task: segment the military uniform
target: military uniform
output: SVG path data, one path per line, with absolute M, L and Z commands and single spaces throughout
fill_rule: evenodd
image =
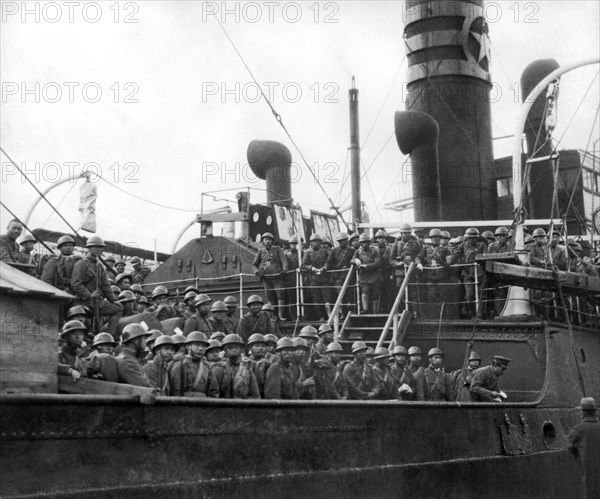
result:
M 300 268 L 301 254 L 299 250 L 286 249 L 284 252 L 284 256 L 287 262 L 288 273 L 284 275 L 285 290 L 291 318 L 295 321 L 297 314 L 297 303 L 298 299 L 297 292 L 297 275 L 296 271 Z
M 208 315 L 204 316 L 200 315 L 197 311 L 196 314 L 190 318 L 186 320 L 183 331 L 186 336 L 191 332 L 195 331 L 199 331 L 207 334 L 210 336 L 214 331 Z
M 396 285 L 399 289 L 405 276 L 405 265 L 415 262 L 418 256 L 421 251 L 421 247 L 416 239 L 412 235 L 409 240 L 405 242 L 401 240 L 397 240 L 392 247 L 389 256 L 390 265 L 395 268 L 394 272 L 396 279 Z
M 77 355 L 73 355 L 67 345 L 63 345 L 58 355 L 58 374 L 68 375 L 71 368 L 79 372 L 83 377 L 87 377 L 87 370 L 83 362 Z
M 348 388 L 349 399 L 356 400 L 374 399 L 379 389 L 379 381 L 373 370 L 372 366 L 366 363 L 360 364 L 355 360 L 345 365 L 343 372 L 344 379 Z
M 291 369 L 283 364 L 279 358 L 278 360 L 269 367 L 266 374 L 264 393 L 265 399 L 298 399 L 299 396 L 296 384 Z
M 410 372 L 413 377 L 415 384 L 415 399 L 418 401 L 423 401 L 428 400 L 429 396 L 428 384 L 425 378 L 423 366 L 415 369 L 409 365 L 407 368 L 408 372 Z
M 229 359 L 217 363 L 212 367 L 209 385 L 209 396 L 216 398 L 235 398 L 237 399 L 260 398 L 260 395 L 256 378 L 248 362 L 242 362 L 235 364 Z
M 408 367 L 401 368 L 395 362 L 390 368 L 391 375 L 395 378 L 397 386 L 399 387 L 405 384 L 411 388 L 412 393 L 405 392 L 401 394 L 401 400 L 416 400 L 417 394 L 416 382 L 413 376 Z
M 326 399 L 337 400 L 348 398 L 348 389 L 340 367 L 333 364 L 327 357 L 316 360 L 314 367 L 314 374 L 316 394 L 316 398 L 324 400 Z
M 456 370 L 449 374 L 453 393 L 453 400 L 461 402 L 468 402 L 473 401 L 473 397 L 471 395 L 470 389 L 472 378 L 475 370 L 469 366 L 467 368 Z
M 384 247 L 378 246 L 380 261 L 380 309 L 373 312 L 389 313 L 397 294 L 394 275 L 395 275 L 395 270 L 390 261 L 391 250 L 391 246 L 386 244 Z
M 156 355 L 153 359 L 144 366 L 144 370 L 152 386 L 160 391 L 161 394 L 166 395 L 169 393 L 169 384 L 168 371 L 169 363 L 163 359 L 161 355 Z
M 565 437 L 571 445 L 569 449 L 580 463 L 582 472 L 583 498 L 588 499 L 596 498 L 600 497 L 600 424 L 596 415 L 585 415 L 581 423 L 575 426 Z
M 254 260 L 253 265 L 262 275 L 260 275 L 268 301 L 272 304 L 275 305 L 286 300 L 286 293 L 284 289 L 284 277 L 279 274 L 288 270 L 287 261 L 281 248 L 277 246 L 271 246 L 268 250 L 264 247 L 260 248 Z M 269 274 L 278 274 L 270 277 Z
M 0 261 L 7 263 L 20 263 L 20 251 L 19 246 L 16 242 L 9 239 L 7 235 L 2 235 L 0 238 Z
M 450 380 L 443 367 L 435 369 L 431 366 L 428 366 L 423 372 L 427 384 L 429 396 L 427 400 L 434 401 L 450 401 L 454 400 L 452 393 L 452 386 Z
M 264 335 L 274 333 L 271 321 L 266 313 L 262 312 L 257 316 L 255 316 L 250 312 L 249 312 L 243 316 L 238 325 L 237 334 L 242 337 L 245 343 L 252 334 L 259 333 Z
M 270 360 L 266 358 L 256 359 L 251 355 L 248 358 L 249 364 L 255 376 L 260 395 L 262 397 L 264 397 L 264 391 L 266 376 L 267 371 L 271 364 Z
M 117 361 L 119 381 L 121 383 L 151 388 L 152 386 L 144 370 L 142 363 L 135 353 L 135 351 L 125 346 L 117 357 Z
M 330 299 L 331 303 L 336 301 L 342 288 L 348 272 L 352 264 L 352 260 L 355 250 L 350 244 L 346 248 L 336 247 L 329 252 L 325 267 L 330 274 L 330 282 L 332 286 Z M 349 286 L 343 299 L 343 303 L 353 303 L 353 295 L 351 286 L 355 284 L 355 273 L 353 272 L 349 282 Z
M 462 268 L 461 273 L 461 277 L 464 285 L 465 293 L 465 305 L 463 308 L 463 313 L 469 312 L 473 317 L 476 312 L 475 280 L 477 279 L 480 286 L 484 275 L 484 272 L 480 265 L 470 265 Z M 487 247 L 485 243 L 474 240 L 471 243 L 469 238 L 458 247 L 456 252 L 453 256 L 452 263 L 471 264 L 475 263 L 477 255 L 487 253 Z
M 214 317 L 209 318 L 209 322 L 213 332 L 222 332 L 226 334 L 234 334 L 238 331 L 233 321 L 226 317 L 221 321 Z
M 184 358 L 178 361 L 172 361 L 169 367 L 168 373 L 169 381 L 169 395 L 174 396 L 184 396 L 191 392 L 199 396 L 207 396 L 210 377 L 210 368 L 207 362 L 203 359 L 195 359 L 187 354 Z
M 507 253 L 513 251 L 513 247 L 508 239 L 503 242 L 499 241 L 493 242 L 489 244 L 487 252 L 490 253 Z
M 130 275 L 130 278 L 131 284 L 143 284 L 145 280 L 145 278 L 143 274 L 134 269 L 133 269 Z
M 144 311 L 153 314 L 159 321 L 162 321 L 180 316 L 174 308 L 167 304 L 162 304 L 160 305 L 153 305 L 148 308 Z M 135 312 L 131 315 L 135 315 Z
M 105 353 L 100 353 L 94 349 L 84 361 L 88 377 L 117 383 L 119 382 L 118 364 L 115 356 Z
M 395 379 L 392 375 L 389 368 L 380 367 L 376 365 L 372 368 L 378 380 L 379 384 L 376 394 L 376 398 L 382 400 L 387 400 L 400 398 L 397 389 L 398 387 Z
M 46 263 L 43 270 L 41 280 L 61 290 L 70 290 L 72 275 L 75 263 L 75 260 L 73 256 L 66 256 L 62 255 L 52 256 Z
M 357 259 L 367 267 L 359 269 L 359 282 L 364 311 L 373 311 L 372 302 L 377 305 L 380 299 L 379 290 L 379 283 L 381 278 L 380 269 L 380 254 L 378 248 L 371 246 L 365 249 L 361 246 L 353 255 L 353 259 Z
M 328 254 L 326 250 L 322 249 L 316 249 L 309 248 L 304 254 L 301 267 L 306 273 L 306 280 L 305 285 L 309 287 L 305 289 L 305 293 L 308 292 L 309 297 L 305 296 L 305 303 L 311 303 L 309 316 L 316 319 L 324 319 L 327 315 L 325 305 L 329 298 L 329 276 L 324 268 L 327 262 Z M 322 269 L 319 274 L 315 269 Z
M 471 380 L 470 391 L 473 401 L 478 402 L 489 402 L 493 401 L 492 395 L 491 391 L 500 391 L 498 383 L 498 377 L 491 365 L 475 370 Z

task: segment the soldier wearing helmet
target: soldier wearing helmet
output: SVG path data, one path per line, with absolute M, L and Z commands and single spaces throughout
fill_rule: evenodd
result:
M 495 241 L 488 245 L 488 253 L 499 253 L 512 252 L 513 248 L 509 238 L 509 232 L 507 228 L 502 226 L 495 229 L 494 235 Z
M 86 377 L 86 369 L 83 362 L 78 356 L 78 351 L 82 346 L 87 331 L 83 323 L 72 319 L 64 324 L 61 331 L 60 338 L 63 342 L 58 355 L 58 374 L 70 375 L 74 381 L 78 380 L 81 376 Z
M 379 387 L 379 382 L 373 370 L 372 366 L 366 362 L 366 356 L 368 348 L 364 342 L 357 341 L 352 344 L 352 352 L 355 356 L 354 360 L 345 366 L 343 372 L 344 379 L 348 388 L 349 399 L 354 400 L 373 400 L 377 395 Z
M 410 263 L 415 262 L 418 256 L 421 251 L 421 247 L 416 237 L 412 236 L 412 229 L 409 224 L 403 223 L 400 227 L 400 235 L 392 247 L 389 258 L 390 263 L 394 270 L 396 281 L 396 288 L 399 289 L 405 277 L 406 268 Z
M 73 257 L 74 245 L 74 240 L 70 236 L 66 235 L 58 238 L 57 245 L 58 255 L 51 257 L 46 263 L 43 270 L 41 280 L 62 290 L 70 290 L 71 282 L 71 278 L 75 262 Z
M 326 265 L 328 257 L 327 251 L 321 247 L 322 237 L 315 233 L 310 238 L 310 248 L 306 250 L 303 256 L 301 267 L 305 274 L 305 303 L 310 304 L 307 308 L 307 318 L 314 320 L 324 321 L 327 316 L 326 303 L 329 299 L 329 274 L 327 274 Z
M 254 260 L 253 265 L 255 275 L 261 279 L 268 301 L 274 305 L 278 305 L 278 311 L 280 320 L 286 320 L 285 313 L 285 309 L 287 306 L 287 294 L 284 289 L 285 276 L 288 270 L 288 262 L 284 255 L 282 248 L 278 246 L 273 246 L 273 235 L 267 232 L 262 235 L 263 246 L 258 252 Z
M 120 303 L 123 308 L 122 317 L 128 317 L 137 314 L 137 310 L 134 309 L 136 300 L 134 295 L 130 290 L 126 290 L 121 292 L 118 296 L 118 303 Z
M 169 395 L 174 396 L 187 396 L 205 398 L 208 394 L 208 386 L 210 378 L 210 367 L 204 356 L 206 350 L 210 345 L 207 336 L 204 332 L 196 331 L 192 331 L 187 336 L 185 343 L 186 345 L 187 355 L 179 360 L 173 361 L 169 367 Z
M 391 354 L 387 348 L 382 347 L 378 347 L 375 351 L 373 371 L 378 380 L 378 386 L 376 398 L 382 400 L 399 399 L 398 388 L 395 378 L 392 375 L 390 369 Z
M 403 400 L 416 400 L 416 383 L 412 374 L 408 369 L 407 363 L 408 361 L 408 356 L 406 348 L 402 346 L 397 346 L 392 350 L 393 363 L 390 367 L 390 373 L 395 379 L 398 390 L 398 396 Z
M 470 386 L 474 371 L 480 367 L 481 361 L 481 357 L 473 349 L 470 353 L 467 367 L 451 372 L 449 375 L 451 383 L 453 395 L 453 400 L 461 402 L 468 402 L 473 401 L 470 392 Z
M 238 325 L 237 334 L 241 336 L 244 341 L 247 341 L 250 336 L 255 333 L 259 333 L 265 335 L 273 333 L 272 323 L 267 314 L 262 312 L 263 300 L 259 295 L 252 295 L 247 300 L 247 305 L 250 311 L 243 316 Z
M 443 366 L 443 353 L 441 349 L 437 348 L 433 348 L 428 351 L 429 366 L 424 369 L 424 375 L 427 383 L 429 396 L 427 400 L 434 401 L 450 401 L 454 400 L 452 393 L 452 386 L 451 381 Z
M 442 231 L 441 233 L 440 242 L 441 246 L 448 247 L 451 236 L 449 232 L 447 231 Z
M 193 291 L 184 292 L 183 305 L 183 309 L 180 313 L 181 317 L 185 320 L 189 319 L 190 317 L 194 316 L 195 312 L 195 308 L 194 303 L 197 293 Z
M 146 340 L 152 333 L 146 330 L 141 324 L 136 323 L 132 323 L 125 326 L 122 332 L 121 339 L 123 347 L 121 352 L 117 357 L 117 364 L 118 368 L 119 382 L 133 385 L 152 388 L 152 386 L 143 368 L 142 358 L 146 355 Z
M 492 231 L 486 230 L 488 231 L 484 231 L 481 236 L 487 241 L 488 246 L 491 244 L 495 241 L 495 238 L 494 233 L 490 232 Z
M 77 299 L 77 304 L 84 304 L 93 309 L 100 316 L 108 317 L 108 331 L 114 338 L 118 338 L 117 329 L 122 310 L 110 286 L 105 269 L 98 259 L 102 254 L 105 243 L 99 236 L 90 236 L 87 241 L 88 254 L 82 259 L 76 262 L 73 269 L 71 281 L 71 288 Z M 98 332 L 101 325 L 96 325 Z
M 415 399 L 418 401 L 423 401 L 428 399 L 428 386 L 425 379 L 424 373 L 424 369 L 421 365 L 422 359 L 422 353 L 420 348 L 416 346 L 413 346 L 408 349 L 408 354 L 409 364 L 407 369 L 413 377 L 415 382 Z
M 224 352 L 224 360 L 216 364 L 212 367 L 209 385 L 209 396 L 215 398 L 255 399 L 260 398 L 260 395 L 255 375 L 248 362 L 243 357 L 243 352 L 244 344 L 241 337 L 236 334 L 229 334 L 223 340 L 222 345 Z
M 22 233 L 23 227 L 21 223 L 18 220 L 14 219 L 9 222 L 7 229 L 7 234 L 0 236 L 0 261 L 7 263 L 20 263 L 20 252 L 17 240 Z
M 380 264 L 379 271 L 380 275 L 379 284 L 379 291 L 380 301 L 378 309 L 374 309 L 374 313 L 387 313 L 393 304 L 396 294 L 394 292 L 395 288 L 394 269 L 390 262 L 391 247 L 387 242 L 387 233 L 383 230 L 378 230 L 375 235 L 376 240 L 380 258 Z
M 276 355 L 276 351 L 278 339 L 273 333 L 264 335 L 266 342 L 266 351 L 265 358 L 270 359 L 271 359 Z
M 254 333 L 248 340 L 248 345 L 249 353 L 248 360 L 256 378 L 261 398 L 264 394 L 264 385 L 268 368 L 271 364 L 271 360 L 266 358 L 267 350 L 267 339 L 262 334 Z M 276 345 L 277 338 L 272 335 L 269 335 L 274 337 L 270 340 L 274 340 Z
M 446 246 L 440 244 L 442 232 L 439 229 L 435 228 L 429 231 L 430 244 L 425 244 L 416 260 L 419 269 L 423 271 L 423 266 L 428 267 L 443 267 L 447 265 L 448 259 L 451 255 L 450 249 Z M 438 276 L 432 275 L 433 279 Z
M 343 350 L 342 346 L 338 343 L 333 342 L 328 344 L 324 357 L 315 361 L 314 377 L 315 381 L 316 397 L 318 399 L 344 400 L 348 398 L 348 391 L 346 383 L 344 379 L 340 364 L 342 358 Z
M 145 279 L 145 273 L 142 267 L 142 261 L 140 257 L 135 256 L 130 260 L 131 266 L 132 264 L 133 269 L 131 273 L 131 282 L 138 284 L 143 284 Z
M 153 356 L 152 361 L 147 363 L 144 367 L 145 372 L 152 386 L 158 390 L 163 395 L 169 394 L 169 387 L 168 368 L 175 354 L 175 345 L 170 335 L 160 335 L 155 340 L 151 348 Z
M 568 258 L 565 246 L 558 244 L 560 240 L 560 232 L 556 229 L 552 231 L 551 238 L 548 247 L 549 257 L 548 267 L 553 268 L 560 270 L 567 270 Z
M 296 320 L 297 316 L 297 284 L 296 280 L 298 271 L 302 260 L 302 253 L 298 248 L 300 237 L 296 234 L 289 239 L 289 249 L 284 250 L 284 256 L 287 262 L 288 273 L 285 274 L 284 281 L 286 290 L 287 301 L 289 308 L 289 315 L 292 320 Z
M 278 358 L 269 366 L 266 375 L 264 393 L 264 398 L 269 399 L 298 399 L 299 397 L 296 383 L 291 370 L 291 364 L 293 360 L 295 352 L 295 346 L 293 340 L 287 336 L 278 340 L 277 345 Z
M 33 267 L 22 268 L 23 271 L 37 278 L 37 270 L 38 262 L 37 255 L 33 251 L 38 240 L 30 233 L 24 233 L 15 241 L 20 245 L 21 249 L 18 255 L 18 261 L 22 263 Z
M 368 233 L 362 233 L 359 238 L 361 245 L 359 249 L 354 252 L 353 260 L 359 272 L 359 284 L 360 288 L 362 309 L 361 313 L 375 313 L 379 308 L 381 275 L 379 271 L 380 267 L 380 253 L 377 247 L 370 247 L 371 239 Z
M 184 327 L 184 336 L 193 331 L 200 331 L 209 335 L 214 331 L 211 323 L 209 319 L 211 299 L 207 294 L 200 294 L 195 297 L 194 305 L 196 309 L 196 311 L 194 315 L 186 320 Z
M 183 359 L 187 353 L 185 344 L 186 338 L 182 333 L 176 333 L 171 336 L 174 344 L 175 350 L 175 354 L 172 361 L 179 361 Z
M 331 274 L 331 283 L 334 287 L 336 292 L 331 295 L 332 302 L 336 300 L 342 288 L 349 269 L 352 267 L 352 259 L 355 251 L 353 247 L 349 245 L 348 233 L 340 232 L 336 238 L 338 245 L 329 252 L 325 266 L 325 269 Z M 349 287 L 343 302 L 348 302 L 352 294 Z M 352 279 L 349 284 L 353 284 Z
M 137 312 L 140 313 L 145 312 L 148 307 L 149 307 L 149 303 L 148 299 L 144 296 L 142 296 L 138 299 L 137 304 Z
M 90 378 L 114 382 L 118 382 L 118 367 L 116 359 L 114 355 L 114 349 L 117 344 L 109 333 L 102 332 L 96 335 L 93 340 L 92 346 L 92 350 L 88 357 L 84 359 L 87 375 Z
M 226 334 L 233 334 L 237 332 L 235 326 L 231 320 L 227 320 L 227 305 L 222 301 L 215 301 L 211 306 L 210 310 L 212 315 L 209 320 L 211 327 L 213 331 L 220 331 Z
M 302 337 L 294 337 L 293 341 L 295 348 L 295 354 L 290 367 L 297 387 L 298 393 L 300 399 L 315 399 L 315 380 L 314 382 L 312 363 L 310 358 L 311 350 L 311 345 Z
M 271 303 L 265 303 L 260 310 L 262 314 L 266 315 L 271 323 L 271 330 L 277 337 L 281 336 L 281 332 L 277 323 L 277 319 L 275 316 L 275 309 Z
M 168 304 L 169 292 L 165 286 L 159 285 L 154 288 L 151 295 L 152 305 L 146 309 L 146 312 L 151 313 L 160 321 L 178 317 L 179 315 L 175 309 L 175 308 Z
M 227 307 L 226 320 L 234 326 L 234 330 L 236 331 L 239 323 L 238 304 L 238 300 L 233 296 L 228 296 L 223 300 Z
M 355 251 L 360 248 L 359 233 L 355 232 L 349 235 L 349 244 L 353 249 Z
M 120 273 L 115 277 L 114 282 L 120 289 L 121 291 L 125 290 L 129 290 L 131 285 L 130 274 L 124 273 Z
M 222 353 L 223 353 L 220 341 L 213 339 L 209 339 L 209 344 L 205 352 L 205 356 L 206 360 L 212 368 L 216 363 L 222 361 Z
M 326 352 L 328 345 L 333 341 L 334 337 L 334 330 L 332 326 L 327 323 L 321 325 L 318 329 L 318 341 L 314 344 L 314 349 L 319 356 L 324 356 Z

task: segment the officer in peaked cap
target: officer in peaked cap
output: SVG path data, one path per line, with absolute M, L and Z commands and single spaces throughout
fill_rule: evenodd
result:
M 364 342 L 357 341 L 352 344 L 352 352 L 355 356 L 354 360 L 345 366 L 343 372 L 344 379 L 348 388 L 349 399 L 360 400 L 367 400 L 374 399 L 377 395 L 379 383 L 371 365 L 366 362 L 366 356 L 368 348 Z
M 506 370 L 511 359 L 500 355 L 494 355 L 492 365 L 485 366 L 474 371 L 471 381 L 470 390 L 473 401 L 490 402 L 494 401 L 501 402 L 503 393 L 499 388 L 498 379 Z
M 285 311 L 287 307 L 287 292 L 284 290 L 285 276 L 288 270 L 288 262 L 281 247 L 273 245 L 273 234 L 266 232 L 262 236 L 263 247 L 259 249 L 253 263 L 255 275 L 260 278 L 269 302 L 278 306 L 278 312 L 280 320 L 286 320 Z
M 139 386 L 151 388 L 152 386 L 143 368 L 142 359 L 146 351 L 146 340 L 152 333 L 146 330 L 141 324 L 135 323 L 131 323 L 124 327 L 121 338 L 123 348 L 117 359 L 119 382 Z

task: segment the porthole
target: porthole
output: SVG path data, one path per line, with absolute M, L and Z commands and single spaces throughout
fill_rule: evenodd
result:
M 257 212 L 256 211 L 253 215 L 253 220 L 254 222 L 258 222 L 258 221 L 260 217 L 259 213 Z
M 543 438 L 544 443 L 547 448 L 550 448 L 550 446 L 556 439 L 556 430 L 554 424 L 550 421 L 545 421 L 542 426 Z
M 273 220 L 273 219 L 271 215 L 268 215 L 266 219 L 266 224 L 270 226 L 271 224 L 272 226 Z

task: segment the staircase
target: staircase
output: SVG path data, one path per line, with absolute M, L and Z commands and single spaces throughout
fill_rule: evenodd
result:
M 367 346 L 375 349 L 380 337 L 388 316 L 387 314 L 370 314 L 358 315 L 352 314 L 343 330 L 339 339 L 339 343 L 343 346 L 345 355 L 351 355 L 351 345 L 356 341 L 361 341 L 365 342 Z M 393 333 L 391 327 L 384 342 L 384 346 L 388 345 Z

